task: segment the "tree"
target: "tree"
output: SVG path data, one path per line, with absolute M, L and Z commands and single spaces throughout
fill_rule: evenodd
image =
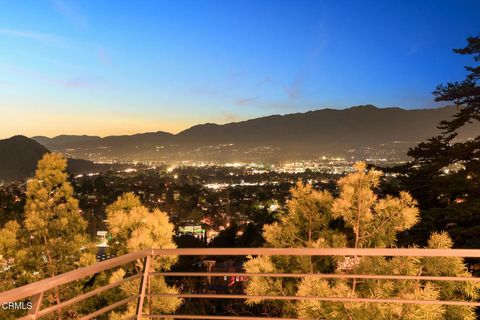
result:
M 401 173 L 401 187 L 410 191 L 419 202 L 422 213 L 423 220 L 429 220 L 434 208 L 446 208 L 458 212 L 449 220 L 441 224 L 436 222 L 432 227 L 437 231 L 445 230 L 448 225 L 461 224 L 464 220 L 469 219 L 464 210 L 459 210 L 457 202 L 469 204 L 474 208 L 480 207 L 480 135 L 473 137 L 466 141 L 459 140 L 458 135 L 463 127 L 467 125 L 478 125 L 480 118 L 480 65 L 480 36 L 467 38 L 467 47 L 460 49 L 454 49 L 455 53 L 463 55 L 472 55 L 477 65 L 465 67 L 467 71 L 466 78 L 462 81 L 439 85 L 433 93 L 437 102 L 451 102 L 457 106 L 458 111 L 451 119 L 442 121 L 438 127 L 442 130 L 441 134 L 431 138 L 408 151 L 408 155 L 413 159 L 408 163 L 395 169 Z M 414 236 L 425 242 L 429 234 L 421 231 L 426 229 L 421 222 L 418 227 L 412 230 Z M 469 227 L 454 233 L 455 238 L 464 238 L 461 242 L 466 244 L 467 234 L 472 233 Z M 478 229 L 480 222 L 478 218 L 470 227 Z M 475 216 L 480 216 L 477 210 Z
M 13 220 L 6 223 L 4 227 L 0 231 L 0 268 L 3 270 L 0 273 L 0 286 L 3 290 L 7 290 L 11 289 L 15 287 L 14 279 L 19 276 L 18 272 L 19 268 L 12 268 L 13 263 L 15 262 L 15 258 L 17 251 L 20 247 L 19 243 L 20 239 L 20 231 L 21 225 L 14 220 Z
M 480 87 L 479 83 L 480 77 L 480 66 L 466 66 L 465 68 L 468 72 L 466 78 L 460 82 L 456 82 L 438 86 L 434 93 L 436 97 L 435 101 L 445 101 L 454 102 L 459 108 L 459 112 L 454 116 L 452 120 L 446 120 L 441 122 L 440 127 L 447 134 L 455 134 L 462 127 L 466 124 L 475 121 L 480 121 Z M 452 50 L 456 53 L 463 55 L 473 55 L 474 61 L 480 62 L 480 35 L 476 37 L 469 37 L 467 40 L 468 44 L 465 48 Z
M 229 247 L 238 247 L 238 242 L 237 234 L 239 230 L 239 226 L 237 224 L 233 223 L 225 229 L 219 232 L 219 234 L 214 238 L 212 240 L 209 244 L 210 247 L 224 248 Z
M 340 196 L 335 201 L 332 208 L 333 216 L 343 219 L 348 227 L 350 227 L 355 235 L 354 248 L 371 247 L 386 247 L 391 246 L 395 243 L 397 231 L 402 231 L 409 228 L 418 221 L 418 209 L 415 207 L 416 203 L 408 193 L 404 192 L 400 193 L 400 198 L 393 198 L 388 196 L 384 199 L 378 199 L 373 189 L 378 187 L 380 178 L 382 174 L 380 171 L 372 170 L 366 171 L 366 164 L 361 162 L 355 165 L 356 172 L 348 175 L 339 180 L 338 185 L 341 191 Z M 355 291 L 356 281 L 354 278 L 353 285 L 353 291 Z
M 145 207 L 141 205 L 139 198 L 132 193 L 125 193 L 113 203 L 107 207 L 107 223 L 109 232 L 112 237 L 109 243 L 111 252 L 118 255 L 150 248 L 177 248 L 172 239 L 174 227 L 169 221 L 167 214 L 157 209 L 150 211 Z M 147 313 L 156 314 L 174 312 L 180 305 L 183 300 L 174 298 L 148 298 Z M 156 276 L 150 278 L 149 289 L 156 293 L 165 293 L 172 294 L 179 293 L 177 289 L 168 285 L 163 277 Z M 177 256 L 166 256 L 164 257 L 155 257 L 152 261 L 151 266 L 152 272 L 168 271 L 177 261 Z M 132 274 L 141 272 L 144 263 L 140 261 L 130 268 L 120 268 L 111 275 L 110 282 L 114 282 Z M 127 296 L 137 294 L 141 280 L 134 280 L 121 285 L 121 292 Z M 137 303 L 130 303 L 124 313 L 112 312 L 110 319 L 123 319 L 134 314 Z
M 316 278 L 312 279 L 303 279 L 299 287 L 298 296 L 350 297 L 412 299 L 427 300 L 452 300 L 479 299 L 479 285 L 472 282 L 463 283 L 459 282 L 407 281 L 375 280 L 365 280 L 358 284 L 356 292 L 352 293 L 348 281 L 329 281 L 322 279 Z M 421 305 L 370 303 L 338 303 L 311 301 L 301 301 L 297 308 L 299 316 L 320 319 L 442 319 L 476 319 L 473 308 L 462 306 Z M 364 257 L 347 272 L 366 274 L 424 275 L 435 276 L 471 276 L 467 271 L 461 258 L 452 258 L 446 257 L 432 258 L 396 257 L 389 259 L 378 257 Z M 428 248 L 451 248 L 452 242 L 447 233 L 433 233 L 429 239 Z
M 311 248 L 326 247 L 342 247 L 346 245 L 347 238 L 341 233 L 330 228 L 332 221 L 331 207 L 333 202 L 333 196 L 328 191 L 317 191 L 310 185 L 299 182 L 290 190 L 292 198 L 288 203 L 288 211 L 280 216 L 279 221 L 264 226 L 263 236 L 267 247 L 307 247 Z M 334 264 L 331 258 L 320 258 L 314 259 L 310 257 L 279 256 L 265 257 L 261 256 L 249 260 L 245 265 L 245 270 L 250 273 L 269 272 L 281 272 L 304 273 L 330 270 Z M 251 277 L 245 291 L 250 295 L 295 295 L 297 288 L 298 282 L 292 279 L 256 277 Z M 282 310 L 282 314 L 295 314 L 295 304 L 287 302 L 275 302 L 274 306 Z M 248 303 L 253 304 L 263 301 L 251 299 Z
M 418 211 L 415 200 L 406 192 L 402 192 L 399 197 L 388 196 L 380 199 L 375 192 L 382 174 L 379 170 L 367 170 L 364 162 L 355 165 L 356 171 L 339 180 L 340 195 L 335 199 L 324 192 L 312 191 L 311 187 L 298 185 L 292 192 L 292 199 L 288 215 L 277 224 L 265 227 L 264 236 L 269 246 L 290 247 L 308 246 L 314 238 L 316 246 L 348 246 L 358 248 L 394 247 L 396 242 L 396 233 L 409 228 L 418 221 Z M 247 294 L 267 295 L 272 294 L 307 296 L 336 297 L 386 298 L 393 299 L 440 299 L 457 300 L 478 298 L 480 286 L 472 282 L 437 283 L 430 281 L 401 281 L 365 279 L 361 281 L 338 279 L 328 280 L 320 278 L 308 277 L 301 280 L 284 280 L 279 278 L 254 277 L 247 283 Z M 369 257 L 355 257 L 333 258 L 310 264 L 292 263 L 291 261 L 298 258 L 259 257 L 248 261 L 245 268 L 249 272 L 325 272 L 341 274 L 386 274 L 403 275 L 470 276 L 465 267 L 461 258 Z M 436 305 L 325 302 L 310 300 L 303 300 L 282 307 L 289 312 L 294 311 L 300 318 L 329 319 L 475 319 L 474 308 Z M 437 234 L 433 233 L 428 244 L 428 248 L 450 248 L 453 242 L 446 233 Z M 295 225 L 303 219 L 305 224 L 303 237 L 298 237 L 299 233 L 289 220 Z M 345 224 L 335 223 L 334 219 L 340 219 Z M 290 259 L 288 264 L 283 263 L 282 259 Z M 332 230 L 328 230 L 328 226 L 337 226 Z M 257 299 L 249 303 L 259 303 Z
M 57 275 L 95 262 L 95 254 L 90 251 L 94 248 L 86 235 L 87 224 L 78 208 L 78 201 L 74 198 L 72 186 L 67 180 L 66 168 L 67 164 L 66 160 L 58 153 L 46 153 L 39 162 L 34 178 L 28 181 L 27 185 L 25 211 L 25 219 L 21 225 L 15 222 L 9 222 L 1 232 L 0 253 L 6 263 L 10 263 L 16 267 L 10 269 L 6 279 L 2 279 L 2 283 L 6 283 L 5 288 L 10 288 Z M 43 300 L 48 304 L 59 303 L 62 297 L 68 297 L 80 291 L 82 285 L 80 284 L 59 288 L 50 293 L 46 293 Z M 75 311 L 69 310 L 67 316 L 72 317 Z M 61 309 L 58 313 L 58 319 L 63 318 Z

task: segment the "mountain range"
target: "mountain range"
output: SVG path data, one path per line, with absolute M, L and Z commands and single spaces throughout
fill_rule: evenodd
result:
M 37 162 L 41 159 L 44 154 L 50 152 L 48 149 L 36 141 L 21 135 L 17 135 L 7 139 L 0 140 L 0 181 L 18 181 L 33 177 L 37 166 Z M 123 167 L 119 165 L 114 165 L 98 164 L 88 160 L 68 158 L 67 171 L 72 174 L 77 174 L 95 171 L 103 171 L 113 169 L 119 169 Z
M 220 125 L 209 123 L 194 126 L 177 134 L 173 134 L 161 131 L 131 135 L 99 137 L 95 136 L 75 136 L 63 135 L 52 138 L 37 136 L 32 138 L 51 150 L 63 152 L 72 157 L 92 160 L 137 161 L 173 161 L 186 160 L 209 161 L 269 161 L 303 159 L 326 155 L 336 155 L 357 158 L 392 158 L 405 159 L 408 148 L 440 132 L 437 128 L 439 122 L 450 118 L 457 110 L 453 106 L 439 108 L 407 110 L 399 108 L 380 108 L 370 105 L 364 105 L 341 110 L 328 109 L 283 115 L 276 115 Z M 466 138 L 480 135 L 480 125 L 468 125 L 458 138 Z

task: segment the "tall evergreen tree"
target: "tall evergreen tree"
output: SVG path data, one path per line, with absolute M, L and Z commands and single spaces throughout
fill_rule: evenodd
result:
M 67 162 L 59 153 L 47 153 L 39 162 L 34 178 L 28 181 L 27 185 L 25 211 L 25 219 L 22 225 L 15 222 L 9 222 L 1 232 L 0 253 L 6 264 L 11 264 L 9 271 L 2 280 L 6 289 L 57 275 L 95 262 L 95 255 L 89 250 L 94 248 L 86 234 L 87 224 L 79 210 L 78 203 L 73 194 L 73 188 L 67 180 L 66 170 Z M 45 294 L 44 299 L 45 304 L 59 303 L 62 298 L 70 296 L 81 289 L 81 284 L 72 284 Z M 62 314 L 69 318 L 75 315 L 75 310 L 58 311 L 58 318 L 62 319 Z
M 333 196 L 328 191 L 317 191 L 310 185 L 299 182 L 291 190 L 291 199 L 288 203 L 288 211 L 282 214 L 277 222 L 264 226 L 263 235 L 266 247 L 286 248 L 291 247 L 307 247 L 311 248 L 326 247 L 346 247 L 347 240 L 344 234 L 330 228 L 332 221 L 331 207 L 333 202 Z M 266 272 L 283 272 L 302 273 L 324 271 L 329 272 L 335 263 L 333 259 L 287 256 L 279 256 L 265 257 L 261 256 L 250 260 L 245 264 L 246 271 L 251 273 Z M 297 288 L 297 281 L 293 279 L 253 277 L 249 280 L 246 290 L 249 295 L 295 295 Z M 295 314 L 295 304 L 287 302 L 274 302 L 275 308 L 282 309 L 282 314 Z M 262 300 L 249 300 L 250 304 L 260 303 Z
M 465 125 L 478 125 L 480 120 L 480 64 L 480 36 L 467 38 L 467 47 L 460 49 L 454 49 L 455 53 L 463 55 L 472 55 L 476 65 L 466 67 L 467 73 L 466 78 L 462 81 L 439 85 L 434 92 L 435 100 L 439 102 L 450 102 L 457 105 L 458 111 L 451 119 L 442 121 L 439 125 L 442 133 L 428 140 L 409 150 L 408 155 L 414 158 L 409 163 L 398 168 L 401 173 L 402 188 L 408 189 L 418 201 L 422 212 L 422 222 L 410 232 L 409 237 L 415 236 L 416 240 L 425 242 L 428 236 L 427 230 L 444 230 L 450 227 L 449 231 L 454 237 L 456 245 L 465 246 L 478 246 L 480 242 L 474 242 L 472 237 L 480 231 L 480 164 L 480 134 L 465 141 L 459 141 L 458 134 Z M 435 208 L 440 208 L 453 214 L 443 215 Z

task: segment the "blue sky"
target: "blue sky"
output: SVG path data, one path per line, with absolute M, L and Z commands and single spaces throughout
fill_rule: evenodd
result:
M 431 93 L 438 83 L 463 79 L 465 73 L 463 67 L 471 60 L 454 54 L 451 49 L 464 46 L 466 36 L 480 34 L 480 1 L 315 1 L 311 0 L 213 1 L 100 1 L 42 0 L 22 1 L 0 0 L 0 106 L 2 113 L 0 137 L 22 134 L 29 135 L 83 134 L 110 135 L 162 130 L 175 133 L 198 123 L 211 122 L 224 123 L 273 114 L 282 114 L 330 107 L 339 108 L 370 103 L 382 107 L 424 108 L 436 106 Z

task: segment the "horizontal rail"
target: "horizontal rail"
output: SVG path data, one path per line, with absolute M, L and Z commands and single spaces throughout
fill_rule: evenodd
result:
M 123 255 L 46 279 L 4 292 L 0 292 L 0 303 L 16 301 L 31 297 L 69 283 L 115 267 L 121 266 L 134 261 L 148 257 L 177 255 L 182 256 L 244 256 L 253 255 L 276 256 L 374 256 L 435 257 L 469 257 L 480 258 L 480 249 L 454 249 L 384 248 L 276 248 L 182 248 L 180 249 L 147 249 Z M 447 281 L 471 281 L 478 282 L 480 279 L 475 277 L 425 276 L 388 275 L 319 274 L 309 273 L 296 274 L 276 273 L 246 273 L 232 272 L 228 273 L 214 272 L 202 272 L 198 273 L 190 272 L 151 272 L 149 276 L 215 276 L 279 277 L 295 278 L 300 277 L 309 277 L 355 279 L 387 279 L 410 280 Z M 288 300 L 313 300 L 343 302 L 373 302 L 456 305 L 471 306 L 480 306 L 479 302 L 461 301 L 384 299 L 333 297 L 305 297 L 271 296 L 221 295 L 179 294 L 177 295 L 147 295 L 151 297 L 206 298 L 227 299 L 265 299 Z M 37 316 L 43 316 L 84 300 L 126 282 L 143 276 L 139 274 L 96 289 L 60 303 L 38 311 Z M 138 294 L 105 307 L 81 319 L 90 319 L 112 310 L 137 298 Z
M 183 248 L 179 249 L 148 249 L 123 255 L 88 266 L 77 269 L 66 273 L 42 280 L 8 291 L 0 292 L 0 303 L 6 302 L 15 301 L 55 288 L 61 285 L 81 279 L 90 275 L 110 269 L 145 257 L 149 255 L 159 256 L 164 255 L 173 255 L 190 256 L 194 255 L 203 256 L 220 256 L 275 255 L 306 256 L 406 256 L 431 257 L 475 257 L 480 258 L 480 250 L 476 249 L 419 249 L 415 248 L 403 249 L 397 249 L 385 248 L 381 249 L 369 248 L 257 248 Z
M 318 278 L 341 279 L 374 279 L 397 280 L 413 280 L 436 281 L 465 281 L 480 282 L 480 277 L 465 277 L 443 276 L 419 276 L 397 275 L 383 275 L 347 274 L 332 274 L 310 273 L 253 273 L 231 272 L 152 272 L 148 274 L 152 276 L 187 277 L 198 277 L 202 276 L 215 277 L 232 276 L 237 277 L 241 276 L 252 277 L 267 277 L 290 278 L 298 278 L 311 277 Z
M 444 305 L 467 306 L 478 307 L 480 306 L 480 302 L 460 301 L 429 300 L 398 299 L 370 298 L 331 297 L 303 296 L 282 296 L 260 295 L 249 295 L 227 294 L 149 294 L 148 297 L 156 298 L 184 298 L 207 299 L 249 299 L 282 300 L 312 300 L 317 301 L 340 302 L 362 302 L 385 303 L 416 304 L 439 305 Z
M 431 249 L 409 248 L 180 248 L 178 249 L 152 249 L 152 254 L 156 256 L 169 255 L 192 256 L 246 256 L 250 255 L 281 256 L 398 256 L 421 257 L 471 257 L 480 258 L 480 249 Z
M 113 304 L 107 306 L 94 312 L 87 315 L 79 319 L 80 320 L 87 320 L 92 319 L 108 312 L 112 310 L 128 303 L 139 298 L 139 294 L 135 294 L 137 295 L 134 295 L 119 301 Z
M 15 301 L 28 297 L 30 297 L 36 294 L 50 290 L 64 284 L 79 280 L 86 277 L 112 268 L 123 265 L 128 263 L 145 257 L 151 253 L 151 250 L 145 250 L 127 254 L 108 260 L 96 263 L 92 265 L 74 270 L 49 278 L 25 285 L 21 287 L 7 291 L 0 292 L 0 303 Z
M 93 290 L 75 297 L 71 299 L 41 310 L 38 313 L 37 317 L 41 317 L 48 314 L 52 313 L 60 309 L 67 307 L 71 305 L 85 300 L 89 298 L 97 295 L 108 290 L 116 287 L 122 284 L 135 279 L 140 278 L 143 274 L 135 274 L 135 275 L 128 277 L 110 284 Z

